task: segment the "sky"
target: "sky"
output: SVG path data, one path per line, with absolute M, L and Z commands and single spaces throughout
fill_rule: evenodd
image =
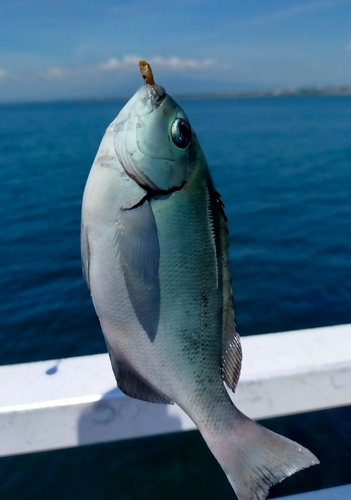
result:
M 123 97 L 132 95 L 142 83 L 137 64 L 142 57 L 152 65 L 156 82 L 164 86 L 169 93 L 178 94 L 214 93 L 236 91 L 290 89 L 315 86 L 321 87 L 351 85 L 351 0 L 92 0 L 2 0 L 0 4 L 0 103 L 49 100 Z

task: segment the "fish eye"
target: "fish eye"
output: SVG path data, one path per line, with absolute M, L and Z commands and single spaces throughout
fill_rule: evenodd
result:
M 171 136 L 174 144 L 180 148 L 185 149 L 190 142 L 191 136 L 191 130 L 189 124 L 183 120 L 178 118 L 172 123 L 171 130 Z

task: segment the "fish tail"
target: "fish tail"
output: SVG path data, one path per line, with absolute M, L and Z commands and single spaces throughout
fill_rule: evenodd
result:
M 318 459 L 308 450 L 297 443 L 265 428 L 247 417 L 234 407 L 234 422 L 230 433 L 227 426 L 225 433 L 209 437 L 205 431 L 203 434 L 204 438 L 226 474 L 239 500 L 263 500 L 267 497 L 270 487 L 300 470 L 319 463 Z

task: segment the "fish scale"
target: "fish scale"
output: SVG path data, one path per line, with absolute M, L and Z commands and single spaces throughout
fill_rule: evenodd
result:
M 105 338 L 117 384 L 127 395 L 155 403 L 177 403 L 196 424 L 210 449 L 224 470 L 239 500 L 265 500 L 270 486 L 299 470 L 318 463 L 318 459 L 309 451 L 296 443 L 269 431 L 242 414 L 233 404 L 224 385 L 235 391 L 241 368 L 241 345 L 236 329 L 229 269 L 228 234 L 223 205 L 214 187 L 204 155 L 185 113 L 161 87 L 155 84 L 149 65 L 143 61 L 141 67 L 146 84 L 140 88 L 107 129 L 87 180 L 82 204 L 82 256 L 84 272 Z

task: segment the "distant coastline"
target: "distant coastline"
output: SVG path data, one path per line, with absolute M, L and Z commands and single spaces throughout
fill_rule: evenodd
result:
M 190 100 L 213 99 L 234 99 L 257 98 L 283 97 L 306 96 L 347 96 L 351 95 L 351 85 L 346 86 L 332 87 L 303 87 L 294 89 L 284 88 L 286 89 L 265 90 L 218 92 L 204 92 L 184 94 L 173 94 L 176 99 Z M 56 99 L 36 101 L 24 101 L 0 102 L 0 106 L 15 105 L 47 104 L 56 103 L 77 103 L 94 102 L 98 103 L 103 102 L 114 102 L 127 101 L 131 97 L 121 96 L 97 97 L 93 97 L 65 99 Z
M 293 89 L 262 90 L 252 91 L 242 91 L 214 93 L 184 94 L 179 94 L 175 97 L 185 99 L 229 99 L 252 98 L 301 96 L 344 96 L 351 95 L 351 84 L 350 86 L 330 87 L 318 88 L 320 87 L 309 87 Z

